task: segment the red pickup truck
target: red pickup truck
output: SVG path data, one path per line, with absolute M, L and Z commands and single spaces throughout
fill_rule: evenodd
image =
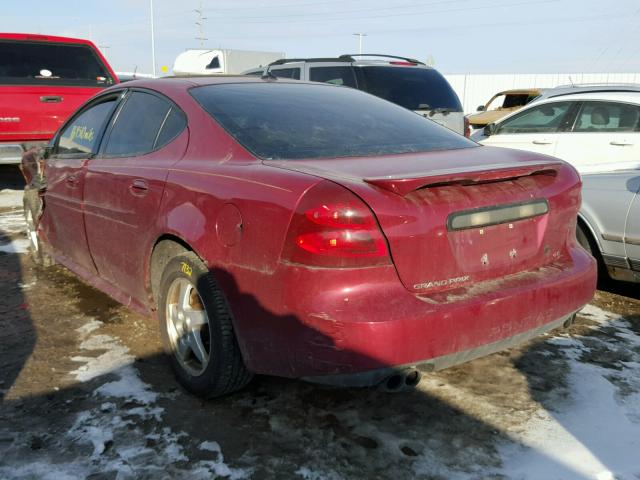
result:
M 61 124 L 85 101 L 99 91 L 118 82 L 116 75 L 94 44 L 88 40 L 42 35 L 6 33 L 0 33 L 0 130 L 0 164 L 19 164 L 23 152 L 34 146 L 47 143 Z

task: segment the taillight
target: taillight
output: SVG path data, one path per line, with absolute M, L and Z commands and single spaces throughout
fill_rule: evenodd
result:
M 386 241 L 373 214 L 366 204 L 347 189 L 333 183 L 326 181 L 313 187 L 305 194 L 293 216 L 282 256 L 289 262 L 322 267 L 354 267 L 390 264 Z
M 465 115 L 464 120 L 464 135 L 466 138 L 470 138 L 471 133 L 471 129 L 469 120 Z

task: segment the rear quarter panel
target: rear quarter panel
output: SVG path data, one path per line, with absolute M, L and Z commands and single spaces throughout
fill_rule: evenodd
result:
M 246 344 L 252 341 L 256 322 L 264 323 L 282 314 L 286 307 L 283 303 L 283 283 L 277 280 L 281 254 L 292 213 L 304 192 L 321 179 L 301 173 L 285 171 L 267 166 L 240 147 L 190 98 L 182 97 L 178 103 L 188 113 L 191 142 L 183 159 L 169 169 L 165 190 L 155 230 L 148 240 L 148 262 L 157 240 L 167 235 L 179 238 L 198 254 L 214 275 L 227 298 L 234 317 L 234 325 L 246 362 L 251 365 Z M 150 282 L 148 264 L 146 284 Z

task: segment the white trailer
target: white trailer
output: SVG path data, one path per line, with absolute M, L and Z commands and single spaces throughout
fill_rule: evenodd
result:
M 265 66 L 274 61 L 285 57 L 284 52 L 272 52 L 250 51 L 226 49 L 189 49 L 177 56 L 174 62 L 173 69 L 173 73 L 178 76 L 195 75 L 220 74 L 239 74 L 251 68 Z

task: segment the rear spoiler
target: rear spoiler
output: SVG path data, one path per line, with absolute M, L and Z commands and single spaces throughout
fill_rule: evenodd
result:
M 462 167 L 435 171 L 431 173 L 420 173 L 397 176 L 392 176 L 365 178 L 364 182 L 393 192 L 402 196 L 422 188 L 458 184 L 462 185 L 511 179 L 537 174 L 545 174 L 556 175 L 562 166 L 562 162 L 538 162 L 522 162 L 516 163 L 484 165 L 479 170 L 477 166 L 471 167 Z

